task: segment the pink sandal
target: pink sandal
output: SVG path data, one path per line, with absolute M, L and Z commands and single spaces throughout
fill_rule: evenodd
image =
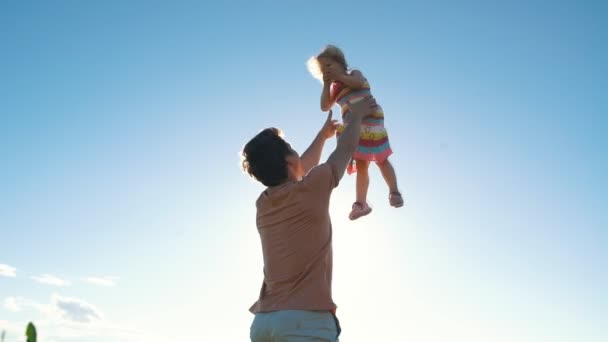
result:
M 359 218 L 367 215 L 372 212 L 372 208 L 366 203 L 356 202 L 352 204 L 352 209 L 349 215 L 349 219 L 351 220 L 355 220 Z
M 402 207 L 404 204 L 404 200 L 400 192 L 391 192 L 389 195 L 389 201 L 390 205 L 396 208 Z

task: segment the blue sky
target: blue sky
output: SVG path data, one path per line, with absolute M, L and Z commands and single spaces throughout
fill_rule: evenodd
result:
M 354 178 L 345 178 L 333 197 L 331 208 L 335 232 L 335 297 L 344 330 L 343 341 L 394 340 L 441 341 L 603 341 L 607 339 L 608 303 L 608 159 L 607 154 L 608 6 L 599 1 L 468 1 L 457 4 L 448 1 L 342 2 L 217 2 L 59 1 L 42 3 L 10 1 L 0 4 L 0 163 L 0 329 L 7 329 L 7 342 L 20 341 L 26 322 L 35 320 L 45 341 L 157 341 L 182 338 L 204 340 L 245 341 L 252 316 L 247 310 L 257 296 L 262 279 L 262 259 L 254 219 L 254 202 L 262 187 L 240 173 L 238 153 L 244 143 L 263 127 L 280 126 L 295 148 L 303 152 L 326 116 L 319 110 L 320 84 L 307 73 L 305 61 L 328 42 L 342 46 L 351 65 L 365 73 L 385 111 L 395 167 L 408 205 L 398 210 L 388 207 L 387 190 L 378 171 L 373 168 L 369 198 L 375 212 L 354 223 L 346 219 L 354 195 Z M 330 141 L 323 157 L 336 145 Z

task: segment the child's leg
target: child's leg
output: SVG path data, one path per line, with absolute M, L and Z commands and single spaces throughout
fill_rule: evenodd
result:
M 356 178 L 356 201 L 353 205 L 349 217 L 351 220 L 355 220 L 361 217 L 369 214 L 372 210 L 367 203 L 367 195 L 369 184 L 369 176 L 368 171 L 369 165 L 369 161 L 361 160 L 356 160 L 357 175 Z
M 389 201 L 391 206 L 398 208 L 403 206 L 404 202 L 403 198 L 398 189 L 396 175 L 393 167 L 391 163 L 387 159 L 383 162 L 377 164 L 389 188 Z
M 369 175 L 368 171 L 369 165 L 369 161 L 363 160 L 356 160 L 356 167 L 357 171 L 356 182 L 356 201 L 363 204 L 367 203 L 367 196 L 369 184 Z
M 398 192 L 397 180 L 394 168 L 388 159 L 382 162 L 377 164 L 389 188 L 389 192 L 392 193 Z

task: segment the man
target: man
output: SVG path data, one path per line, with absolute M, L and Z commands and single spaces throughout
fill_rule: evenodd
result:
M 331 110 L 324 125 L 308 149 L 300 157 L 280 135 L 280 131 L 275 128 L 265 129 L 246 144 L 243 150 L 243 169 L 268 188 L 257 198 L 257 226 L 261 241 L 264 261 L 264 279 L 258 301 L 249 309 L 255 315 L 250 332 L 251 342 L 337 341 L 340 333 L 339 323 L 335 315 L 336 306 L 332 299 L 332 228 L 329 213 L 329 202 L 332 191 L 338 184 L 358 144 L 362 119 L 374 113 L 376 105 L 375 100 L 367 99 L 351 105 L 351 120 L 340 137 L 335 150 L 324 164 L 318 165 L 325 141 L 335 134 L 337 122 L 331 119 Z

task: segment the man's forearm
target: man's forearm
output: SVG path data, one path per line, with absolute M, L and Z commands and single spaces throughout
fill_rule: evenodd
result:
M 353 117 L 350 122 L 345 128 L 340 137 L 338 141 L 336 149 L 348 155 L 352 155 L 355 151 L 359 143 L 362 117 Z
M 311 144 L 306 151 L 302 154 L 301 159 L 303 169 L 305 174 L 311 169 L 319 164 L 321 155 L 324 145 L 326 139 L 323 136 L 321 132 L 319 132 Z
M 361 116 L 351 118 L 350 122 L 346 127 L 340 136 L 335 150 L 328 159 L 328 162 L 332 162 L 337 167 L 338 173 L 338 179 L 342 178 L 349 162 L 358 145 L 360 136 L 361 122 Z
M 377 106 L 375 100 L 372 98 L 364 98 L 364 99 L 355 103 L 351 104 L 350 110 L 351 110 L 349 122 L 339 138 L 336 149 L 328 158 L 328 162 L 332 163 L 337 167 L 338 173 L 338 180 L 342 178 L 345 170 L 353 155 L 359 143 L 361 131 L 361 120 L 368 115 L 372 114 Z

